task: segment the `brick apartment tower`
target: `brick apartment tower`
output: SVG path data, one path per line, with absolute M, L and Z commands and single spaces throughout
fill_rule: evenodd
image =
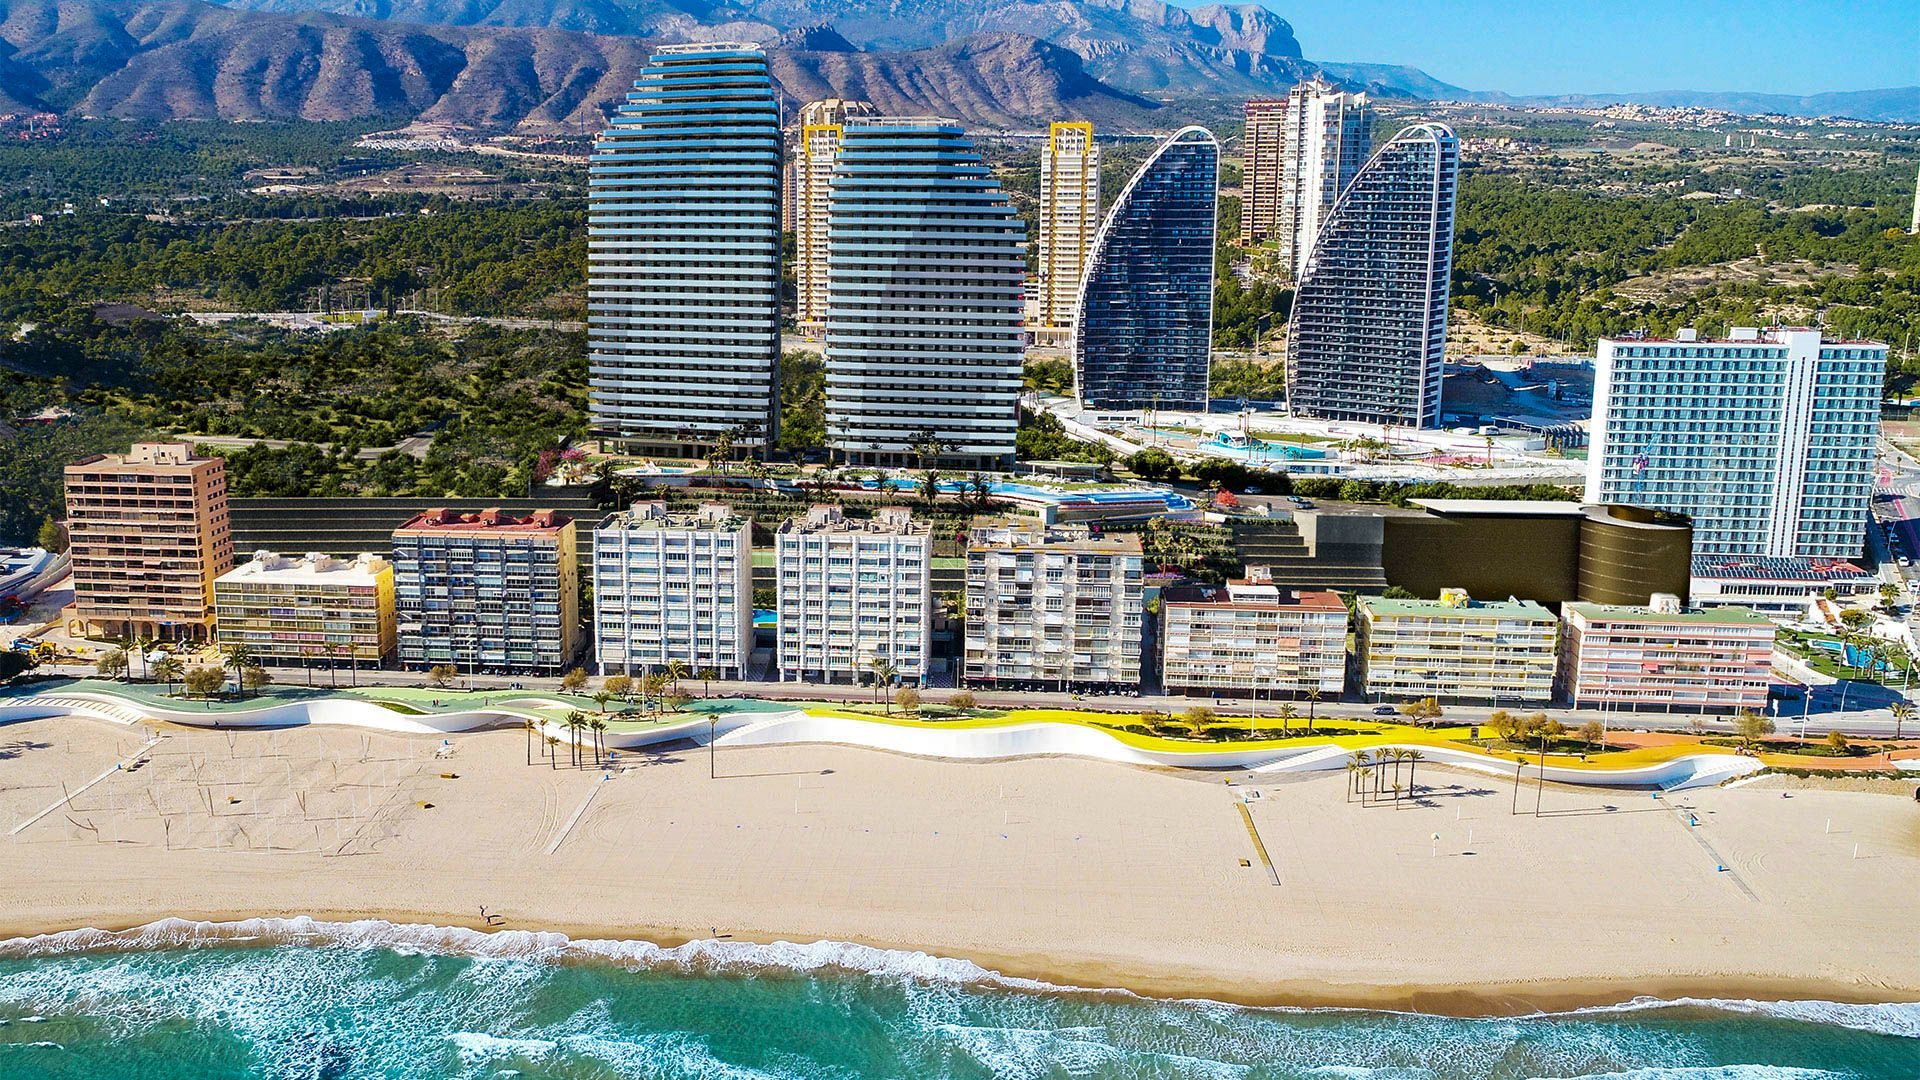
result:
M 1244 108 L 1245 132 L 1243 142 L 1243 163 L 1241 217 L 1241 241 L 1246 245 L 1278 238 L 1280 234 L 1285 183 L 1284 163 L 1288 144 L 1289 99 L 1246 101 Z
M 124 456 L 100 455 L 69 465 L 65 471 L 67 519 L 75 594 L 73 617 L 85 624 L 87 634 L 145 636 L 168 640 L 207 640 L 214 622 L 214 580 L 233 566 L 224 460 L 195 454 L 188 444 L 142 442 Z

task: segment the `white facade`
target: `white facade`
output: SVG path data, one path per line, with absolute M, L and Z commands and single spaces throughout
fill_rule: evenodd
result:
M 1357 642 L 1362 690 L 1369 696 L 1402 699 L 1436 698 L 1442 701 L 1461 700 L 1499 704 L 1536 705 L 1551 701 L 1557 666 L 1556 640 L 1558 620 L 1542 606 L 1530 601 L 1480 602 L 1457 590 L 1447 590 L 1439 600 L 1404 600 L 1364 597 L 1357 602 Z
M 1100 222 L 1100 154 L 1090 122 L 1054 122 L 1042 151 L 1038 219 L 1038 321 L 1034 328 L 1037 344 L 1060 344 L 1071 332 L 1078 291 Z
M 1858 557 L 1864 548 L 1887 349 L 1881 342 L 1825 340 L 1819 330 L 1735 328 L 1727 340 L 1704 340 L 1685 330 L 1675 340 L 1601 339 L 1597 361 L 1586 499 L 1687 513 L 1692 517 L 1696 555 Z
M 1022 523 L 984 526 L 974 531 L 967 555 L 964 679 L 970 684 L 1045 684 L 1137 687 L 1140 680 L 1144 610 L 1141 543 L 1135 535 L 1091 536 L 1086 526 L 1049 527 Z
M 869 102 L 834 99 L 812 102 L 802 108 L 800 135 L 793 169 L 792 226 L 795 233 L 795 273 L 798 323 L 802 333 L 817 337 L 824 330 L 828 284 L 828 247 L 831 183 L 847 119 L 873 115 L 877 110 Z
M 876 661 L 891 665 L 895 679 L 904 684 L 920 684 L 927 675 L 932 623 L 930 584 L 931 538 L 928 527 L 900 508 L 883 509 L 870 521 L 845 519 L 837 506 L 813 506 L 806 517 L 789 520 L 777 532 L 775 560 L 778 620 L 778 661 L 781 681 L 862 682 L 874 678 Z
M 723 679 L 745 678 L 752 651 L 752 546 L 750 521 L 723 504 L 705 504 L 694 513 L 670 513 L 662 502 L 643 502 L 605 519 L 594 531 L 595 652 L 602 673 L 645 674 L 677 659 L 695 673 L 712 668 Z
M 1251 578 L 1217 585 L 1164 590 L 1161 638 L 1162 683 L 1168 692 L 1248 692 L 1258 695 L 1305 696 L 1315 692 L 1336 700 L 1345 688 L 1348 612 L 1338 596 L 1330 592 L 1297 592 L 1276 587 L 1261 567 L 1249 567 Z
M 1289 93 L 1281 171 L 1282 179 L 1276 232 L 1281 258 L 1289 277 L 1297 279 L 1304 270 L 1317 235 L 1337 200 L 1369 158 L 1375 111 L 1365 94 L 1347 94 L 1324 82 L 1314 81 L 1301 84 Z

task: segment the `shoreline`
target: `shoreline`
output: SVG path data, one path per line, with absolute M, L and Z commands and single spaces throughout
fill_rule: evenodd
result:
M 556 924 L 538 927 L 486 926 L 469 917 L 386 911 L 312 911 L 289 915 L 230 910 L 93 920 L 82 926 L 0 920 L 0 960 L 30 961 L 45 957 L 214 947 L 271 948 L 288 946 L 387 949 L 415 948 L 446 955 L 495 955 L 427 936 L 443 931 L 465 931 L 491 938 L 508 933 L 562 937 L 521 958 L 542 963 L 623 966 L 620 952 L 675 951 L 690 945 L 763 947 L 785 944 L 813 951 L 852 948 L 976 969 L 961 973 L 921 971 L 915 977 L 1013 993 L 1068 996 L 1122 995 L 1152 1002 L 1190 1001 L 1255 1009 L 1407 1013 L 1464 1019 L 1498 1019 L 1624 1009 L 1639 1003 L 1678 1005 L 1721 1001 L 1770 1003 L 1817 1002 L 1850 1005 L 1920 1005 L 1920 988 L 1870 987 L 1857 982 L 1750 975 L 1624 974 L 1610 978 L 1511 980 L 1455 984 L 1327 983 L 1310 980 L 1239 981 L 1234 987 L 1172 972 L 1126 973 L 1101 962 L 1035 954 L 955 953 L 890 942 L 818 939 L 740 931 L 718 938 L 662 928 Z M 670 965 L 699 977 L 713 977 L 736 966 L 798 977 L 825 971 L 853 977 L 882 975 L 880 970 L 831 960 L 803 967 L 764 957 L 736 957 L 720 964 L 694 950 L 691 964 Z M 76 934 L 91 930 L 122 939 L 52 952 L 21 949 L 26 939 Z M 146 942 L 127 936 L 175 921 L 212 927 L 185 940 Z M 322 934 L 319 941 L 302 932 L 225 934 L 256 921 L 295 922 L 308 921 Z M 325 933 L 371 922 L 397 931 L 381 941 L 330 940 Z M 636 957 L 640 969 L 670 966 Z

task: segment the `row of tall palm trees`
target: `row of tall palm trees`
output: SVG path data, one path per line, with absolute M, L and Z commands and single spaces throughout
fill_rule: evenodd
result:
M 1411 799 L 1417 797 L 1415 778 L 1418 763 L 1427 759 L 1419 750 L 1385 747 L 1372 752 L 1360 751 L 1350 755 L 1346 765 L 1349 780 L 1348 802 L 1357 796 L 1365 803 L 1382 798 L 1389 791 L 1397 805 L 1404 794 Z M 1404 784 L 1401 776 L 1403 764 L 1405 768 Z
M 243 643 L 231 643 L 219 648 L 220 666 L 189 669 L 179 656 L 169 652 L 150 662 L 150 649 L 161 643 L 161 639 L 140 635 L 131 635 L 114 639 L 116 650 L 105 655 L 96 664 L 97 672 L 104 677 L 165 683 L 167 695 L 171 695 L 175 684 L 183 684 L 192 693 L 212 693 L 224 682 L 224 671 L 231 670 L 244 698 L 246 691 L 256 691 L 271 683 L 271 677 L 257 662 L 251 648 Z M 222 677 L 216 681 L 205 677 L 202 672 L 221 671 Z M 140 673 L 135 675 L 135 660 Z

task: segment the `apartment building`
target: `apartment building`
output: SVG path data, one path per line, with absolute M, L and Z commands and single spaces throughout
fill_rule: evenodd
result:
M 1430 427 L 1439 424 L 1453 244 L 1458 162 L 1458 141 L 1449 127 L 1421 123 L 1402 130 L 1364 165 L 1329 209 L 1302 264 L 1288 334 L 1288 402 L 1296 415 L 1383 425 Z
M 141 636 L 169 640 L 206 640 L 211 636 L 215 615 L 214 581 L 234 563 L 223 459 L 196 454 L 189 445 L 178 443 L 135 443 L 127 454 L 90 456 L 64 469 L 68 536 L 75 596 L 73 616 L 89 635 Z
M 1165 140 L 1131 178 L 1096 235 L 1079 294 L 1071 341 L 1076 395 L 1082 404 L 1095 409 L 1157 408 L 1202 411 L 1207 408 L 1211 358 L 1219 146 L 1211 132 L 1190 125 Z
M 1375 112 L 1365 94 L 1345 93 L 1325 81 L 1312 80 L 1295 87 L 1288 96 L 1278 224 L 1273 230 L 1287 276 L 1296 279 L 1302 274 L 1316 239 L 1331 210 L 1369 158 Z
M 825 423 L 828 446 L 843 460 L 876 465 L 920 464 L 918 447 L 928 435 L 943 448 L 941 462 L 963 468 L 1009 467 L 1014 459 L 1025 344 L 1023 322 L 1026 257 L 1024 224 L 991 171 L 957 123 L 940 118 L 850 118 L 844 130 L 831 193 L 828 301 L 825 319 Z
M 315 553 L 296 558 L 262 550 L 215 581 L 218 641 L 222 646 L 245 645 L 257 660 L 280 663 L 343 662 L 379 666 L 395 654 L 397 642 L 394 570 L 388 559 L 369 552 L 348 560 Z
M 1092 124 L 1084 121 L 1053 121 L 1042 152 L 1038 220 L 1038 320 L 1032 328 L 1036 345 L 1062 345 L 1070 339 L 1081 282 L 1100 223 L 1101 160 Z
M 1224 585 L 1185 586 L 1162 590 L 1161 643 L 1162 684 L 1168 693 L 1280 695 L 1304 697 L 1317 692 L 1332 701 L 1345 689 L 1348 613 L 1338 594 L 1328 591 L 1301 591 L 1276 587 L 1266 567 L 1252 566 L 1246 579 L 1231 580 Z
M 801 109 L 799 138 L 793 168 L 791 227 L 795 234 L 795 275 L 798 324 L 803 334 L 818 336 L 824 331 L 827 302 L 831 185 L 847 120 L 877 114 L 876 106 L 864 101 L 832 98 L 809 103 Z
M 775 440 L 781 304 L 781 111 L 763 49 L 750 44 L 691 43 L 658 46 L 596 145 L 589 167 L 588 300 L 589 395 L 594 426 L 603 436 L 641 452 L 702 457 L 723 433 L 731 433 L 739 449 L 757 449 Z
M 1672 339 L 1602 338 L 1597 357 L 1586 498 L 1686 513 L 1692 518 L 1695 555 L 1857 559 L 1864 551 L 1888 346 L 1880 342 L 1830 339 L 1817 329 L 1743 327 L 1716 341 L 1684 329 Z
M 1797 619 L 1808 618 L 1811 603 L 1829 595 L 1841 603 L 1876 595 L 1883 583 L 1879 575 L 1851 561 L 1830 558 L 1790 557 L 1693 556 L 1688 596 L 1694 607 L 1745 607 L 1769 616 Z
M 1242 244 L 1255 244 L 1278 238 L 1281 234 L 1281 207 L 1284 196 L 1284 163 L 1286 155 L 1289 99 L 1248 100 L 1243 107 L 1244 130 L 1240 225 Z
M 596 660 L 602 673 L 644 674 L 678 660 L 693 672 L 711 669 L 724 679 L 744 679 L 752 653 L 752 537 L 750 520 L 725 504 L 708 503 L 691 512 L 671 512 L 662 501 L 635 502 L 630 510 L 609 515 L 594 531 L 593 564 Z
M 562 671 L 573 663 L 581 646 L 575 522 L 551 510 L 537 510 L 523 518 L 494 509 L 467 514 L 441 508 L 418 515 L 392 533 L 400 660 L 409 671 L 448 663 L 463 671 L 546 674 Z
M 964 679 L 968 685 L 1060 688 L 1133 688 L 1139 686 L 1144 612 L 1142 546 L 1137 534 L 1093 535 L 1086 526 L 1049 526 L 1026 522 L 996 522 L 973 529 L 967 554 Z
M 1660 594 L 1646 608 L 1579 603 L 1564 604 L 1562 684 L 1566 698 L 1575 708 L 1614 707 L 1668 711 L 1730 712 L 1739 709 L 1763 710 L 1767 702 L 1776 627 L 1767 617 L 1739 607 L 1685 610 L 1676 595 Z
M 1448 589 L 1436 601 L 1361 597 L 1356 608 L 1356 647 L 1361 691 L 1372 699 L 1416 699 L 1423 698 L 1502 705 L 1545 705 L 1552 699 L 1557 662 L 1556 637 L 1559 622 L 1547 608 L 1530 601 L 1476 602 L 1462 590 Z
M 781 681 L 862 682 L 874 678 L 877 664 L 890 667 L 893 678 L 904 684 L 921 684 L 928 672 L 932 619 L 930 585 L 931 537 L 929 528 L 903 508 L 884 508 L 867 520 L 847 518 L 838 506 L 820 505 L 783 524 L 776 533 L 775 562 L 778 622 L 778 662 Z

